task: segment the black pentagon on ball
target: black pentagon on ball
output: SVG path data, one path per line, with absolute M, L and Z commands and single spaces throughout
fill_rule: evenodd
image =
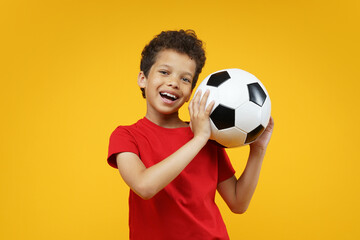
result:
M 264 103 L 266 99 L 266 94 L 262 88 L 259 84 L 260 83 L 250 83 L 252 84 L 248 84 L 249 97 L 251 102 L 253 102 L 261 107 Z
M 229 79 L 230 79 L 230 76 L 228 72 L 226 71 L 222 71 L 217 73 L 212 74 L 208 80 L 207 85 L 211 86 L 218 87 L 223 83 Z
M 246 138 L 245 143 L 246 144 L 253 142 L 258 136 L 260 136 L 265 129 L 262 125 L 260 125 L 253 130 L 248 133 Z
M 230 108 L 220 104 L 220 105 L 217 106 L 212 113 L 211 112 L 210 118 L 215 125 L 219 130 L 229 128 L 235 126 L 235 109 Z

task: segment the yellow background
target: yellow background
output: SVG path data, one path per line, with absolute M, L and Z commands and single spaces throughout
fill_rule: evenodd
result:
M 0 129 L 0 178 L 1 182 L 0 219 L 0 239 L 126 239 L 128 235 L 128 187 L 124 184 L 117 171 L 107 165 L 106 160 L 109 135 L 117 125 L 132 123 L 145 115 L 145 103 L 136 82 L 141 50 L 148 41 L 162 30 L 193 28 L 206 45 L 208 59 L 199 80 L 219 69 L 235 67 L 251 72 L 263 82 L 271 96 L 275 126 L 275 131 L 264 162 L 259 184 L 248 211 L 242 215 L 232 214 L 219 197 L 217 200 L 232 239 L 360 239 L 359 176 L 359 89 L 360 85 L 359 62 L 359 22 L 360 6 L 357 0 L 331 1 L 228 1 L 187 1 L 73 1 L 25 1 L 13 0 L 0 2 L 0 80 L 0 104 L 1 108 Z M 245 165 L 249 147 L 228 150 L 238 176 Z M 185 120 L 189 117 L 186 108 L 181 113 Z

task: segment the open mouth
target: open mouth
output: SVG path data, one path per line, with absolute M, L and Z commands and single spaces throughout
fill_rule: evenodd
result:
M 160 94 L 162 98 L 167 100 L 174 101 L 178 99 L 178 97 L 174 95 L 167 92 L 160 92 Z

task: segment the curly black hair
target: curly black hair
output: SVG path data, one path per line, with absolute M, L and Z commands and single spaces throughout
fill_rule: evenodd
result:
M 194 60 L 196 64 L 196 69 L 192 84 L 192 89 L 195 87 L 199 76 L 205 63 L 206 59 L 204 47 L 202 41 L 198 39 L 196 34 L 194 30 L 182 30 L 177 31 L 163 31 L 159 34 L 154 37 L 144 48 L 141 54 L 142 58 L 141 57 L 140 69 L 144 74 L 147 78 L 152 65 L 155 63 L 157 55 L 160 51 L 167 49 L 171 49 L 181 53 L 187 54 L 190 58 Z M 145 93 L 144 88 L 141 88 L 142 94 L 145 99 Z

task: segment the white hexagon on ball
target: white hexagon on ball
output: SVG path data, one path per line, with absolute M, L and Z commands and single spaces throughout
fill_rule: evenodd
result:
M 218 89 L 218 94 L 220 101 L 221 99 L 221 104 L 222 104 L 235 109 L 236 108 L 247 102 L 248 102 L 249 96 L 248 89 L 243 87 L 244 83 L 241 81 L 232 81 L 231 80 L 224 82 Z
M 251 102 L 247 102 L 240 107 L 236 109 L 235 110 L 235 126 L 244 131 L 247 133 L 251 132 L 253 130 L 261 124 L 261 108 L 257 105 Z
M 233 128 L 230 128 L 218 131 L 213 136 L 220 145 L 225 146 L 230 148 L 239 146 L 244 145 L 247 135 L 247 133 L 235 127 L 231 127 Z M 236 138 L 233 137 L 236 136 Z

